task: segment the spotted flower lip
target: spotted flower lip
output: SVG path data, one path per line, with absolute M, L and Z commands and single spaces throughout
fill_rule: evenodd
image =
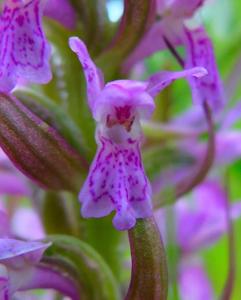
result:
M 141 158 L 140 148 L 143 140 L 143 137 L 140 124 L 140 120 L 144 118 L 150 118 L 155 107 L 154 98 L 157 94 L 174 80 L 183 77 L 188 77 L 193 76 L 198 77 L 206 75 L 206 71 L 203 67 L 198 67 L 179 72 L 160 72 L 154 75 L 148 81 L 118 80 L 104 84 L 102 73 L 95 65 L 88 53 L 88 51 L 84 43 L 76 37 L 72 37 L 69 41 L 70 48 L 77 54 L 82 65 L 87 84 L 87 91 L 88 103 L 97 124 L 96 131 L 96 140 L 98 147 L 96 155 L 91 165 L 88 176 L 79 194 L 79 198 L 82 203 L 81 213 L 85 217 L 102 217 L 110 213 L 114 210 L 117 212 L 113 219 L 114 226 L 119 230 L 124 230 L 132 228 L 135 224 L 137 218 L 144 218 L 152 216 L 151 189 L 149 181 L 145 174 Z
M 0 91 L 5 92 L 10 92 L 16 85 L 20 79 L 28 82 L 39 83 L 47 83 L 52 77 L 49 63 L 50 53 L 50 47 L 45 37 L 42 27 L 42 17 L 44 6 L 44 0 L 28 0 L 24 1 L 16 0 L 5 0 L 2 13 L 0 20 L 0 31 L 1 35 L 0 46 Z

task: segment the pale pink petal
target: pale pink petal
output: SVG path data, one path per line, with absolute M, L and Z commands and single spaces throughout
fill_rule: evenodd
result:
M 180 268 L 179 277 L 179 288 L 180 296 L 182 300 L 212 300 L 214 299 L 213 290 L 210 282 L 204 270 L 202 265 L 199 263 L 193 263 L 195 264 L 187 263 L 183 263 Z
M 0 172 L 0 194 L 3 195 L 23 196 L 29 196 L 30 194 L 30 189 L 26 181 L 23 177 L 24 176 L 19 176 L 19 174 L 14 174 L 14 172 L 6 172 L 2 171 L 4 172 Z
M 41 221 L 40 217 L 38 215 L 32 208 L 28 207 L 19 207 L 14 213 L 11 218 L 11 230 L 13 235 L 16 236 L 21 237 L 21 238 L 30 240 L 37 239 L 43 239 L 45 236 L 44 230 Z

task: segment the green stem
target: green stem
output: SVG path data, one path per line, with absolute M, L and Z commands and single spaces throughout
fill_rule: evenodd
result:
M 132 260 L 132 274 L 129 289 L 125 300 L 140 300 L 144 299 L 153 300 L 167 300 L 168 283 L 167 266 L 164 248 L 158 228 L 153 218 L 141 219 L 137 221 L 136 226 L 129 231 L 129 238 Z

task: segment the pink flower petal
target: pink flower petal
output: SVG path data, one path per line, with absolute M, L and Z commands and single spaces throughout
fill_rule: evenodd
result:
M 206 100 L 212 108 L 216 110 L 222 106 L 224 102 L 224 98 L 223 89 L 216 64 L 214 52 L 213 48 L 212 43 L 203 27 L 199 27 L 198 29 L 192 30 L 185 29 L 183 39 L 184 37 L 184 43 L 186 46 L 186 60 L 185 64 L 186 68 L 190 68 L 198 66 L 202 66 L 207 69 L 208 75 L 198 80 L 192 77 L 189 78 L 189 81 L 192 88 L 193 98 L 194 102 L 198 103 L 202 103 Z
M 180 270 L 179 281 L 179 287 L 180 295 L 182 300 L 212 300 L 214 299 L 213 290 L 210 282 L 204 270 L 202 265 L 200 263 L 188 264 L 183 263 Z
M 155 97 L 162 90 L 167 86 L 171 84 L 174 80 L 184 77 L 190 78 L 193 77 L 199 78 L 204 76 L 207 75 L 207 71 L 205 68 L 199 67 L 196 67 L 192 68 L 177 72 L 166 71 L 162 71 L 153 75 L 149 78 L 149 83 L 146 90 L 152 97 Z

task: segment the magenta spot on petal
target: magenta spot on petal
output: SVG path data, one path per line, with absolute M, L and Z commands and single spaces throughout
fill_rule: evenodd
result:
M 32 38 L 28 37 L 28 42 L 31 46 L 32 45 L 34 44 L 34 40 Z
M 19 15 L 16 19 L 17 24 L 21 27 L 22 27 L 24 23 L 24 19 L 25 19 L 23 15 Z

